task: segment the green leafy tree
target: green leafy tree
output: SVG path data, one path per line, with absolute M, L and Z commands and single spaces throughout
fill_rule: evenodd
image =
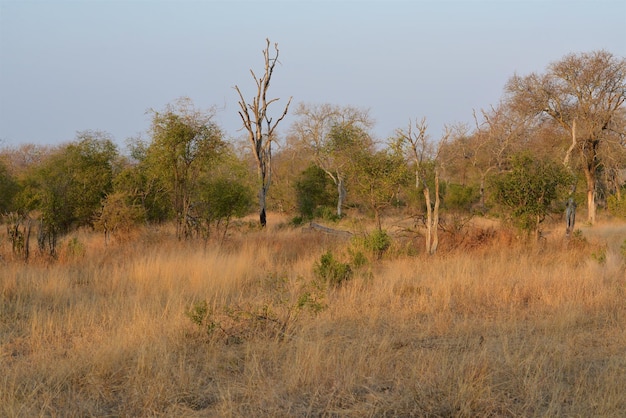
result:
M 342 107 L 328 104 L 316 105 L 309 105 L 301 104 L 296 111 L 299 118 L 291 129 L 293 136 L 312 158 L 313 162 L 325 172 L 335 185 L 337 190 L 337 216 L 341 217 L 347 194 L 348 173 L 353 162 L 353 155 L 363 151 L 370 152 L 374 149 L 373 142 L 367 131 L 374 125 L 367 111 L 348 106 Z
M 319 207 L 332 207 L 335 202 L 335 197 L 332 189 L 333 185 L 324 170 L 314 164 L 310 164 L 305 170 L 301 172 L 296 182 L 295 187 L 298 211 L 303 218 L 310 219 L 314 218 Z
M 118 151 L 108 134 L 101 132 L 86 131 L 78 134 L 76 141 L 61 147 L 50 155 L 39 164 L 32 165 L 22 182 L 22 188 L 16 199 L 22 210 L 26 211 L 35 210 L 40 214 L 40 224 L 39 245 L 41 249 L 47 248 L 51 255 L 55 254 L 57 236 L 75 227 L 93 225 L 94 216 L 100 208 L 102 200 L 112 189 L 113 167 Z
M 517 154 L 511 160 L 511 171 L 495 175 L 491 179 L 491 186 L 493 190 L 493 199 L 505 210 L 512 221 L 520 228 L 530 233 L 534 232 L 537 238 L 540 236 L 540 225 L 548 214 L 555 209 L 555 203 L 565 191 L 566 186 L 571 182 L 571 177 L 563 166 L 549 160 L 534 158 L 529 153 Z
M 147 164 L 150 180 L 158 182 L 165 190 L 170 198 L 171 205 L 176 221 L 178 239 L 191 237 L 193 225 L 189 223 L 193 201 L 198 192 L 199 180 L 219 158 L 224 148 L 223 135 L 221 130 L 212 120 L 212 114 L 196 110 L 189 98 L 181 98 L 174 105 L 170 105 L 162 112 L 154 112 L 151 130 L 152 134 L 152 142 L 146 151 L 145 163 Z
M 13 199 L 19 190 L 17 181 L 13 177 L 9 172 L 6 167 L 4 163 L 0 160 L 0 214 L 2 214 L 13 210 Z
M 623 105 L 626 100 L 626 59 L 617 57 L 606 51 L 602 50 L 588 53 L 571 54 L 550 65 L 544 74 L 533 74 L 523 77 L 516 75 L 508 82 L 506 89 L 509 102 L 519 112 L 535 116 L 539 119 L 547 117 L 561 128 L 563 133 L 571 138 L 569 146 L 564 141 L 564 163 L 573 169 L 578 168 L 584 173 L 587 189 L 588 222 L 594 224 L 596 216 L 596 197 L 602 170 L 609 165 L 614 154 L 614 144 L 618 144 L 618 148 L 623 148 L 623 143 L 620 139 L 624 131 Z M 577 161 L 571 159 L 578 156 Z
M 371 153 L 363 151 L 353 155 L 354 164 L 351 169 L 352 187 L 357 198 L 373 212 L 378 231 L 382 230 L 382 215 L 384 210 L 392 205 L 397 196 L 399 187 L 408 182 L 409 176 L 403 156 L 392 150 L 382 150 Z
M 147 158 L 147 152 L 148 144 L 139 138 L 134 138 L 129 141 L 128 145 L 130 153 L 130 158 L 125 159 L 113 180 L 113 186 L 114 192 L 123 194 L 129 206 L 142 206 L 146 222 L 155 223 L 161 223 L 171 219 L 171 201 L 166 186 L 160 177 L 155 175 L 155 170 L 150 167 Z
M 244 161 L 238 158 L 232 147 L 225 147 L 218 163 L 213 165 L 211 169 L 199 181 L 198 193 L 194 200 L 192 215 L 197 221 L 198 228 L 206 242 L 213 233 L 220 234 L 222 240 L 225 238 L 232 219 L 242 217 L 249 214 L 253 200 L 253 184 L 251 184 L 248 168 Z
M 112 189 L 112 181 L 114 174 L 114 167 L 118 153 L 117 148 L 112 139 L 107 133 L 92 131 L 85 131 L 78 134 L 77 142 L 69 144 L 64 152 L 65 164 L 71 176 L 70 198 L 73 203 L 73 222 L 79 225 L 92 225 L 94 214 L 100 207 L 102 201 Z
M 222 239 L 226 236 L 232 218 L 237 217 L 242 217 L 248 214 L 253 202 L 253 195 L 252 191 L 245 183 L 238 179 L 221 176 L 223 177 L 212 178 L 207 181 L 203 185 L 198 204 L 198 210 L 199 216 L 204 222 L 204 227 L 205 239 L 209 238 L 212 229 L 221 233 Z

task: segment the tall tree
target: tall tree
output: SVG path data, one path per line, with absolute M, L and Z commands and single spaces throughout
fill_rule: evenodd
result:
M 617 126 L 617 117 L 626 98 L 626 59 L 616 57 L 606 51 L 602 50 L 588 53 L 571 54 L 550 65 L 545 74 L 533 74 L 523 77 L 516 75 L 509 80 L 506 89 L 510 102 L 520 111 L 539 116 L 547 116 L 557 123 L 571 138 L 571 142 L 564 155 L 564 163 L 569 166 L 572 154 L 577 154 L 586 180 L 587 193 L 588 222 L 594 223 L 596 219 L 596 195 L 600 171 L 603 165 L 603 151 L 612 136 L 621 128 Z
M 313 105 L 300 104 L 296 112 L 299 118 L 292 127 L 292 135 L 310 154 L 315 164 L 323 170 L 333 182 L 337 189 L 337 215 L 341 217 L 347 191 L 346 186 L 347 174 L 352 163 L 352 156 L 364 151 L 368 152 L 372 151 L 373 142 L 367 131 L 374 125 L 368 111 L 349 106 L 334 106 L 329 104 Z
M 374 214 L 375 222 L 378 230 L 382 232 L 382 215 L 384 210 L 392 205 L 397 196 L 400 186 L 405 185 L 409 178 L 402 152 L 393 148 L 371 152 L 367 150 L 362 150 L 353 155 L 355 162 L 351 167 L 352 186 L 355 194 Z
M 188 238 L 192 232 L 188 220 L 201 175 L 208 171 L 213 161 L 219 157 L 224 147 L 221 130 L 212 120 L 212 113 L 200 111 L 195 109 L 190 99 L 182 97 L 174 105 L 170 105 L 162 112 L 154 112 L 152 127 L 152 142 L 147 151 L 146 161 L 151 171 L 151 175 L 161 181 L 170 195 L 173 210 L 175 214 L 178 238 Z
M 32 165 L 23 180 L 21 190 L 16 198 L 24 212 L 36 209 L 40 215 L 40 232 L 38 237 L 40 249 L 47 249 L 51 255 L 55 254 L 57 237 L 75 227 L 93 224 L 95 214 L 100 208 L 102 201 L 112 188 L 114 162 L 117 157 L 117 148 L 108 134 L 95 131 L 85 131 L 77 134 L 77 140 L 59 148 L 43 159 L 41 163 Z
M 279 100 L 279 98 L 267 100 L 267 93 L 275 66 L 278 62 L 279 51 L 277 42 L 274 46 L 274 55 L 270 56 L 270 40 L 266 39 L 267 45 L 263 52 L 264 58 L 264 72 L 261 77 L 257 77 L 253 70 L 249 70 L 256 84 L 257 91 L 251 103 L 247 103 L 240 89 L 236 84 L 235 88 L 240 98 L 239 102 L 240 109 L 239 114 L 243 123 L 243 128 L 247 131 L 250 144 L 257 164 L 259 184 L 259 191 L 260 223 L 263 228 L 266 224 L 266 199 L 271 183 L 272 143 L 275 139 L 275 129 L 287 114 L 292 98 L 290 97 L 280 117 L 275 122 L 268 114 L 268 107 L 273 103 Z

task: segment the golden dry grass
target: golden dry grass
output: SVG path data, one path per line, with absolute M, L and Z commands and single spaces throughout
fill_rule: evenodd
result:
M 339 288 L 316 288 L 313 266 L 328 249 L 341 260 L 349 260 L 348 241 L 306 230 L 272 227 L 265 231 L 239 231 L 222 245 L 176 242 L 163 233 L 144 231 L 128 242 L 104 247 L 101 237 L 85 233 L 75 236 L 85 247 L 84 255 L 61 251 L 59 262 L 49 263 L 35 259 L 26 265 L 10 260 L 7 244 L 2 247 L 4 260 L 0 274 L 0 416 L 17 417 L 46 416 L 468 416 L 623 416 L 626 412 L 626 330 L 626 287 L 624 259 L 620 251 L 626 230 L 621 224 L 584 229 L 585 242 L 564 244 L 556 232 L 539 247 L 527 247 L 498 232 L 477 234 L 456 248 L 432 257 L 407 255 L 407 244 L 396 244 L 388 256 L 355 270 L 354 277 Z M 298 304 L 306 293 L 325 308 L 319 313 Z M 206 302 L 208 313 L 199 326 L 188 313 Z

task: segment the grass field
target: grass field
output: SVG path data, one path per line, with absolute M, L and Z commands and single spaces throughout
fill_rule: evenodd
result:
M 584 229 L 567 243 L 557 229 L 538 245 L 526 245 L 504 230 L 473 227 L 455 249 L 445 245 L 435 257 L 423 256 L 419 237 L 396 238 L 381 260 L 347 240 L 304 228 L 279 227 L 276 221 L 263 231 L 239 228 L 222 245 L 178 242 L 165 232 L 154 230 L 137 232 L 132 239 L 104 246 L 102 237 L 84 232 L 72 235 L 72 245 L 61 243 L 59 259 L 52 264 L 34 257 L 28 265 L 11 260 L 10 247 L 2 235 L 0 282 L 0 417 L 138 416 L 204 417 L 295 416 L 467 416 L 552 416 L 617 417 L 626 415 L 626 293 L 625 260 L 620 248 L 626 236 L 624 224 L 606 224 Z M 338 286 L 326 285 L 315 272 L 323 254 L 330 252 L 339 262 L 351 264 L 352 277 Z M 356 263 L 358 250 L 369 261 Z

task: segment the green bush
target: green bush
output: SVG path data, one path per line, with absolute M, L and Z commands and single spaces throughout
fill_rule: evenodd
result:
M 357 250 L 361 248 L 371 253 L 378 259 L 382 258 L 383 254 L 391 247 L 391 238 L 385 230 L 376 230 L 364 236 L 355 236 L 352 240 L 352 244 Z
M 339 221 L 341 218 L 337 214 L 335 208 L 328 206 L 320 206 L 315 209 L 314 213 L 314 217 L 322 219 L 326 221 L 335 222 Z
M 607 202 L 608 210 L 611 215 L 621 218 L 626 218 L 626 196 L 622 195 L 619 199 L 616 195 L 612 195 L 608 197 Z
M 298 210 L 300 215 L 306 219 L 311 219 L 314 217 L 320 217 L 326 219 L 326 217 L 319 215 L 325 213 L 323 207 L 331 207 L 336 200 L 333 183 L 322 169 L 317 166 L 312 164 L 300 173 L 295 185 Z M 322 212 L 317 211 L 322 208 Z
M 564 198 L 566 190 L 565 186 L 571 184 L 572 178 L 562 166 L 552 160 L 536 158 L 528 153 L 521 153 L 512 157 L 511 164 L 511 170 L 496 175 L 490 178 L 490 184 L 494 200 L 517 227 L 528 232 L 538 232 L 541 223 L 549 213 L 560 210 L 554 203 Z
M 333 286 L 338 286 L 345 281 L 351 278 L 352 274 L 352 270 L 349 264 L 341 262 L 335 259 L 332 253 L 329 251 L 322 255 L 319 261 L 315 263 L 314 272 L 318 279 Z
M 443 204 L 446 209 L 466 212 L 470 212 L 472 205 L 479 201 L 480 197 L 480 194 L 476 188 L 470 186 L 466 186 L 458 184 L 451 184 L 453 183 L 447 185 L 445 192 L 445 196 L 443 199 Z

